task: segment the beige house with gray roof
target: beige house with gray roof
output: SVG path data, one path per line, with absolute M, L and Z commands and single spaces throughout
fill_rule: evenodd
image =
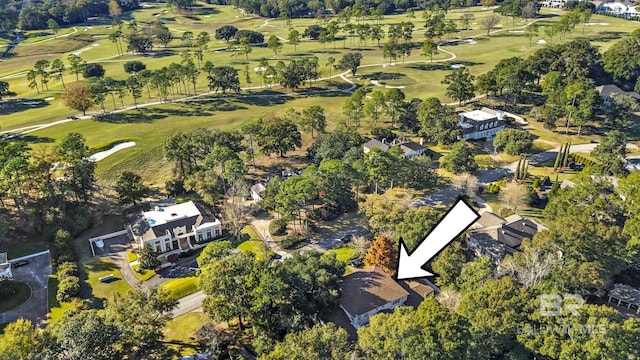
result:
M 371 266 L 358 271 L 344 277 L 341 289 L 341 299 L 340 306 L 353 326 L 357 329 L 363 325 L 368 323 L 370 317 L 382 311 L 389 311 L 404 304 L 410 293 L 401 286 L 389 275 L 376 266 Z

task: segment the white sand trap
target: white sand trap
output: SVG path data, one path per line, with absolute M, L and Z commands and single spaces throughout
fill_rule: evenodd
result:
M 94 161 L 99 161 L 116 152 L 123 149 L 135 146 L 137 144 L 134 142 L 123 142 L 125 143 L 120 143 L 114 146 L 110 149 L 105 151 L 99 152 L 94 154 L 89 157 L 89 160 Z
M 51 101 L 55 99 L 54 97 L 48 97 L 43 100 L 47 101 Z
M 404 88 L 406 86 L 392 86 L 384 85 L 380 84 L 377 80 L 370 80 L 370 83 L 375 86 L 383 87 L 389 89 L 393 88 L 400 89 Z M 371 97 L 366 97 L 369 98 Z
M 263 66 L 259 66 L 261 67 L 254 67 L 254 72 L 261 72 L 266 71 L 267 68 Z
M 522 30 L 510 30 L 507 32 L 514 33 L 523 33 L 526 31 Z
M 466 39 L 465 42 L 467 42 L 469 44 L 477 44 L 477 41 L 473 39 Z
M 546 41 L 544 39 L 540 39 L 535 43 L 540 44 L 546 44 Z

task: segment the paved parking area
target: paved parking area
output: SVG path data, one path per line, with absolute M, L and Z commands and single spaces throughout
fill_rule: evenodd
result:
M 32 321 L 33 324 L 41 324 L 45 320 L 49 309 L 48 302 L 48 279 L 52 272 L 51 258 L 49 250 L 35 255 L 12 260 L 12 263 L 25 259 L 30 263 L 26 265 L 11 268 L 14 276 L 14 280 L 28 284 L 31 289 L 31 297 L 23 304 L 9 311 L 0 314 L 0 323 L 6 323 L 17 320 L 19 318 L 24 318 Z
M 299 251 L 316 250 L 320 252 L 325 252 L 329 250 L 343 246 L 347 242 L 342 240 L 350 236 L 365 236 L 365 237 L 370 235 L 370 231 L 361 225 L 354 225 L 354 226 L 338 232 L 330 236 L 321 239 L 314 243 L 305 246 L 299 249 Z

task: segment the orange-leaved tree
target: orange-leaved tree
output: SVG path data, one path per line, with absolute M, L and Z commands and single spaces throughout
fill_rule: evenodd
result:
M 398 252 L 397 243 L 388 235 L 382 234 L 373 242 L 364 259 L 364 262 L 366 266 L 374 265 L 379 267 L 388 274 L 393 276 L 396 272 L 398 259 Z

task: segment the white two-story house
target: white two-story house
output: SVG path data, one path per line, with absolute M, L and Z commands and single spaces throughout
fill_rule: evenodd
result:
M 482 109 L 465 112 L 460 114 L 460 126 L 462 129 L 463 139 L 468 140 L 485 139 L 490 139 L 501 130 L 505 128 L 505 120 L 506 116 L 504 112 L 483 107 Z
M 131 223 L 128 229 L 135 242 L 140 249 L 148 245 L 157 252 L 166 256 L 202 247 L 208 242 L 222 236 L 222 229 L 221 222 L 207 209 L 197 203 L 189 202 L 167 206 L 156 206 L 151 210 L 138 213 L 131 217 Z

